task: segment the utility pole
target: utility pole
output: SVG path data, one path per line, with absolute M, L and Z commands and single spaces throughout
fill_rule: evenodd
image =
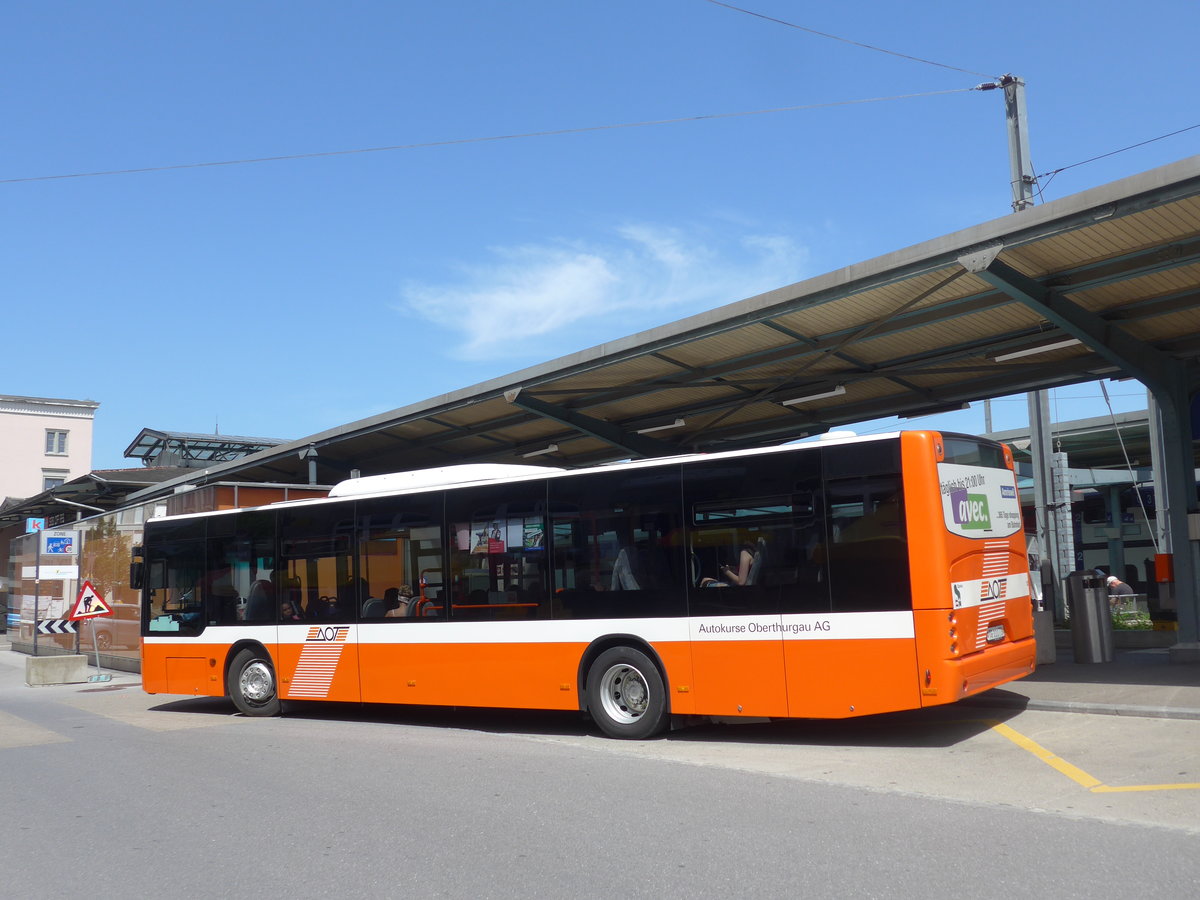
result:
M 1005 95 L 1005 107 L 1009 144 L 1013 212 L 1019 212 L 1033 205 L 1034 177 L 1030 157 L 1024 81 L 1008 73 L 1000 79 Z
M 1031 436 L 1030 449 L 1032 459 L 1037 544 L 1042 571 L 1034 576 L 1042 581 L 1044 607 L 1061 620 L 1064 610 L 1061 581 L 1074 567 L 1073 535 L 1070 530 L 1069 486 L 1062 483 L 1066 468 L 1066 454 L 1053 453 L 1053 427 L 1050 417 L 1048 392 L 1036 391 L 1027 395 Z M 1028 124 L 1024 81 L 1015 75 L 1005 74 L 996 81 L 979 85 L 978 90 L 1004 90 L 1010 165 L 1010 182 L 1013 213 L 1019 213 L 1033 206 L 1035 178 L 1030 157 Z M 1061 467 L 1064 472 L 1056 474 L 1056 467 Z
M 1030 158 L 1027 115 L 1025 97 L 1025 83 L 1015 75 L 1005 74 L 997 81 L 977 85 L 977 90 L 1003 89 L 1005 97 L 1005 111 L 1008 136 L 1010 163 L 1010 183 L 1012 194 L 1012 208 L 1014 212 L 1020 212 L 1034 205 L 1033 192 L 1035 179 Z

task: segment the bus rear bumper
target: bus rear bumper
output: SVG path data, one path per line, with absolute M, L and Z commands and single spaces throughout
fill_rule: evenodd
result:
M 949 703 L 999 686 L 1031 674 L 1036 669 L 1036 643 L 1033 637 L 994 647 L 962 659 L 945 661 L 940 689 L 935 696 L 926 691 L 922 697 L 923 705 L 928 706 Z

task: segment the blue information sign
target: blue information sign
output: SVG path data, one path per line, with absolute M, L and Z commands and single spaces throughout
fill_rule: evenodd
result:
M 72 555 L 75 551 L 75 544 L 76 534 L 72 532 L 51 532 L 43 532 L 44 543 L 42 553 L 49 555 Z

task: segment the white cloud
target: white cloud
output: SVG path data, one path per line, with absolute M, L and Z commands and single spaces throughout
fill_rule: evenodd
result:
M 490 249 L 491 262 L 465 267 L 457 280 L 443 285 L 409 284 L 403 289 L 401 310 L 461 335 L 461 343 L 447 351 L 454 357 L 477 360 L 519 357 L 534 354 L 544 359 L 670 321 L 795 281 L 807 267 L 807 252 L 785 236 L 768 234 L 723 235 L 643 224 L 627 224 L 603 242 L 561 242 Z M 546 349 L 551 340 L 558 349 Z

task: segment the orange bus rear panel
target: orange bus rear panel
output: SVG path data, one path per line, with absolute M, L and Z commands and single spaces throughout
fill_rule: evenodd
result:
M 932 683 L 939 687 L 936 694 L 923 692 L 922 705 L 928 706 L 946 704 L 986 691 L 1031 674 L 1036 668 L 1036 647 L 1033 637 L 1006 643 L 961 659 L 943 661 L 935 666 L 932 673 Z

